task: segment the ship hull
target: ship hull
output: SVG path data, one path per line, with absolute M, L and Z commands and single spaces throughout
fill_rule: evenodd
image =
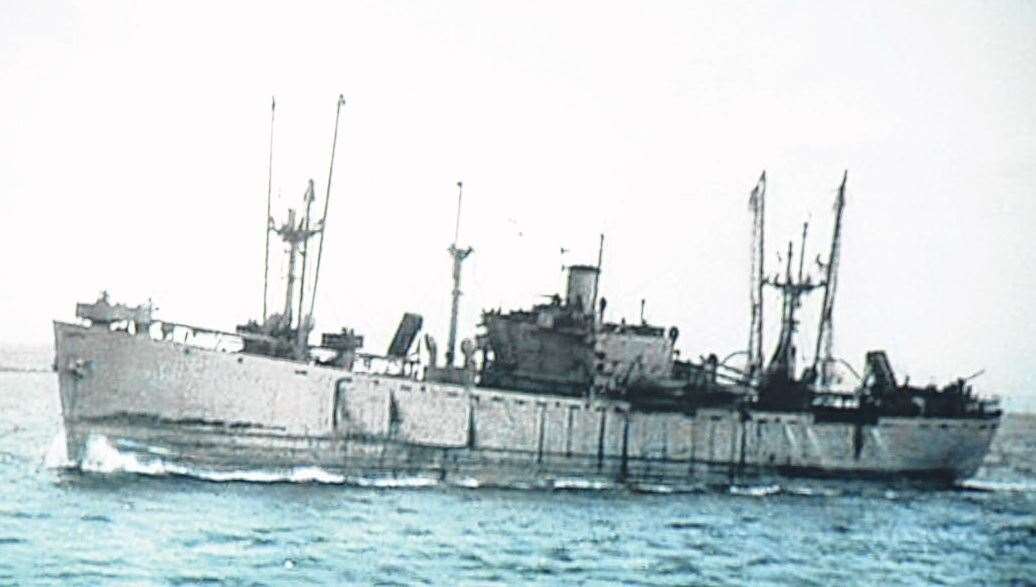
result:
M 901 479 L 913 477 L 948 484 L 975 474 L 997 429 L 998 419 L 879 418 L 875 423 L 817 421 L 811 413 L 702 409 L 692 412 L 639 412 L 624 401 L 575 399 L 368 375 L 239 353 L 225 353 L 123 333 L 56 322 L 56 356 L 68 456 L 74 464 L 88 464 L 99 442 L 135 456 L 139 462 L 177 471 L 200 470 L 216 472 L 313 468 L 347 478 L 418 478 L 462 484 L 549 487 L 613 484 L 657 484 L 676 487 L 745 480 L 774 475 Z

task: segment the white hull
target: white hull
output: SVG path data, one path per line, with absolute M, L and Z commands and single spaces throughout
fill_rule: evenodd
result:
M 554 485 L 567 479 L 600 482 L 637 482 L 682 485 L 768 473 L 838 476 L 921 477 L 951 482 L 972 476 L 981 464 L 998 425 L 998 419 L 881 418 L 875 425 L 815 421 L 813 414 L 702 409 L 693 414 L 632 411 L 626 401 L 581 400 L 368 375 L 244 354 L 219 352 L 123 333 L 55 323 L 57 364 L 69 459 L 81 462 L 91 438 L 103 437 L 121 449 L 219 470 L 315 467 L 349 476 L 417 476 L 504 485 Z

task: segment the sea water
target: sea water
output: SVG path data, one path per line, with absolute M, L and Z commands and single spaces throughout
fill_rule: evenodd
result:
M 83 471 L 64 469 L 56 375 L 49 371 L 49 356 L 42 352 L 2 355 L 8 368 L 0 373 L 0 584 L 62 585 L 503 584 L 660 584 L 929 585 L 1036 584 L 1036 416 L 1008 415 L 980 475 L 952 489 L 933 490 L 909 484 L 797 480 L 726 487 L 627 487 L 570 482 L 563 490 L 485 489 L 473 483 L 444 486 L 428 479 L 377 480 L 339 476 L 315 468 L 236 472 L 194 470 L 163 460 L 161 454 L 121 451 L 104 437 L 92 437 Z

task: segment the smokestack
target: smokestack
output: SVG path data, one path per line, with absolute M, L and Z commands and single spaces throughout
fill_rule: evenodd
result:
M 566 305 L 570 308 L 575 309 L 585 314 L 592 314 L 594 310 L 594 294 L 596 289 L 599 272 L 597 267 L 586 265 L 573 265 L 568 268 L 568 277 L 566 297 Z

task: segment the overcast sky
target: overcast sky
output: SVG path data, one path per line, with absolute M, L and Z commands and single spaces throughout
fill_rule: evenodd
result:
M 417 311 L 440 342 L 446 338 L 456 180 L 466 183 L 460 243 L 476 249 L 465 264 L 460 335 L 472 336 L 481 309 L 526 307 L 562 287 L 562 263 L 594 263 L 599 233 L 606 234 L 602 288 L 612 318 L 637 318 L 642 297 L 651 323 L 679 326 L 684 357 L 745 348 L 748 328 L 749 192 L 763 168 L 768 171 L 768 270 L 778 270 L 776 254 L 810 220 L 809 259 L 828 249 L 834 195 L 844 169 L 850 170 L 840 290 L 835 306 L 836 352 L 859 367 L 865 350 L 887 348 L 897 371 L 923 384 L 987 369 L 978 388 L 1021 400 L 1034 387 L 1036 170 L 1036 4 L 1031 2 L 835 3 L 370 2 L 315 5 L 6 2 L 0 17 L 0 238 L 6 278 L 0 296 L 0 342 L 46 343 L 53 319 L 73 319 L 75 301 L 91 301 L 102 288 L 129 304 L 153 298 L 165 319 L 228 329 L 260 313 L 271 94 L 277 96 L 273 180 L 275 215 L 299 203 L 309 177 L 324 194 L 337 94 L 345 95 L 316 318 L 319 332 L 351 326 L 367 334 L 368 351 L 383 352 L 403 311 Z M 805 306 L 801 348 L 811 358 L 818 300 Z M 272 284 L 271 306 L 282 304 L 282 279 Z M 776 318 L 779 302 L 771 292 L 766 312 Z M 277 246 L 271 272 L 283 275 Z

